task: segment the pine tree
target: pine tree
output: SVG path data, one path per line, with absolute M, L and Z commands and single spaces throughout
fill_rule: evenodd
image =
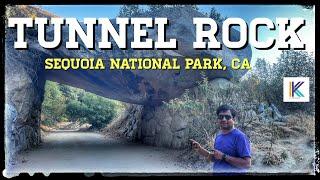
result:
M 140 16 L 138 15 L 142 14 L 143 10 L 139 8 L 139 5 L 123 5 L 120 9 L 119 15 L 117 16 L 122 17 L 129 17 Z
M 218 22 L 222 22 L 227 18 L 223 18 L 219 12 L 213 7 L 212 7 L 209 14 L 209 17 L 217 21 Z
M 165 5 L 148 5 L 150 11 L 152 12 L 156 12 L 165 8 Z

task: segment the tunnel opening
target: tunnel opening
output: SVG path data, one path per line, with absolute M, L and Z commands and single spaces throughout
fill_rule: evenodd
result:
M 40 129 L 45 132 L 58 131 L 78 131 L 82 132 L 87 131 L 100 131 L 113 121 L 115 119 L 119 118 L 123 113 L 125 109 L 125 104 L 121 102 L 103 97 L 97 95 L 75 87 L 47 80 L 45 84 L 44 97 L 41 108 L 40 125 Z
M 51 81 L 46 80 L 45 84 L 38 129 L 40 131 L 41 143 L 37 146 L 21 151 L 17 157 L 17 160 L 10 171 L 11 174 L 28 172 L 31 175 L 38 172 L 42 172 L 47 175 L 54 172 L 86 172 L 90 173 L 99 172 L 117 173 L 122 172 L 130 173 L 139 172 L 181 172 L 188 170 L 175 164 L 179 162 L 174 158 L 181 152 L 174 149 L 151 146 L 156 144 L 145 145 L 141 140 L 150 138 L 149 131 L 155 128 L 145 123 L 151 123 L 150 119 L 155 117 L 154 108 L 141 105 L 130 104 L 102 97 L 81 89 Z M 109 133 L 118 133 L 112 135 Z M 135 143 L 139 141 L 143 143 Z

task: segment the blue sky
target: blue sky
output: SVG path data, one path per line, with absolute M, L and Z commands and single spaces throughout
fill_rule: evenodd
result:
M 305 10 L 302 6 L 296 5 L 198 5 L 200 11 L 205 12 L 210 12 L 211 7 L 215 7 L 219 13 L 223 16 L 232 17 L 239 17 L 245 20 L 249 24 L 252 19 L 259 17 L 265 17 L 270 19 L 275 22 L 276 17 L 288 17 L 286 18 L 301 17 L 306 20 L 306 26 L 300 29 L 298 34 L 303 40 L 306 44 L 306 50 L 314 54 L 315 46 L 315 10 Z M 85 17 L 93 17 L 98 18 L 100 17 L 115 18 L 117 15 L 121 6 L 122 5 L 45 5 L 41 7 L 61 17 L 76 17 L 81 21 Z M 253 52 L 252 61 L 253 63 L 258 58 L 264 58 L 271 63 L 276 62 L 277 58 L 280 55 L 281 51 L 274 48 L 270 50 L 259 50 L 252 48 Z M 269 37 L 278 37 L 278 30 L 271 32 L 264 28 L 259 28 L 259 40 L 265 40 Z

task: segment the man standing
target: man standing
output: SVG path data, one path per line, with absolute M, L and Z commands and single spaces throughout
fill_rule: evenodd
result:
M 234 124 L 236 116 L 236 112 L 231 106 L 227 105 L 221 105 L 216 111 L 221 131 L 217 135 L 215 139 L 214 148 L 213 152 L 210 152 L 202 147 L 199 143 L 191 139 L 193 148 L 195 150 L 200 154 L 204 156 L 209 160 L 214 162 L 213 167 L 214 172 L 245 172 L 251 165 L 251 157 L 250 142 L 247 137 L 243 132 L 238 129 L 234 127 Z

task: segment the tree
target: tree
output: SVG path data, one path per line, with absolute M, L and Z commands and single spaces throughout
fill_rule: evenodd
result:
M 258 58 L 256 62 L 254 67 L 253 74 L 251 77 L 251 79 L 256 79 L 257 83 L 256 90 L 257 91 L 259 92 L 255 92 L 257 96 L 256 98 L 257 98 L 259 102 L 266 101 L 268 101 L 269 97 L 269 94 L 268 94 L 270 86 L 271 76 L 271 67 L 269 63 L 263 58 Z
M 156 12 L 165 8 L 165 5 L 148 5 L 149 10 L 152 12 Z
M 83 96 L 79 96 L 79 99 L 70 101 L 67 106 L 67 114 L 71 119 L 71 117 L 76 119 L 83 123 L 88 123 L 92 125 L 92 127 L 99 129 L 104 127 L 107 124 L 115 117 L 116 113 L 115 103 L 105 98 L 101 97 L 98 96 L 91 93 L 84 93 Z
M 69 101 L 74 100 L 75 100 L 79 97 L 77 97 L 78 92 L 77 92 L 76 88 L 71 88 L 73 87 L 63 84 L 62 83 L 59 87 L 61 92 L 66 99 L 66 102 L 68 105 Z
M 263 58 L 258 58 L 255 64 L 254 68 L 254 72 L 257 76 L 258 74 L 259 79 L 266 82 L 269 82 L 271 73 L 270 71 L 271 71 L 270 63 L 269 65 L 266 60 Z
M 312 10 L 314 6 L 315 5 L 300 5 L 305 9 Z
M 116 112 L 114 103 L 107 99 L 100 97 L 94 95 L 90 93 L 89 93 L 85 95 L 83 99 L 83 103 L 88 107 L 87 113 L 88 119 L 88 121 L 93 127 L 100 128 L 104 127 L 110 121 L 115 117 Z
M 193 9 L 197 11 L 199 11 L 199 7 L 196 5 L 182 5 L 176 4 L 174 5 L 148 5 L 150 13 L 151 12 L 155 12 L 168 8 L 189 8 Z
M 118 16 L 121 17 L 131 17 L 138 16 L 143 13 L 143 10 L 139 8 L 139 5 L 123 5 L 120 9 L 120 11 Z
M 80 102 L 76 100 L 72 100 L 67 104 L 66 113 L 68 116 L 70 120 L 76 120 L 82 118 L 86 113 L 85 114 L 86 107 Z
M 314 110 L 315 89 L 314 88 L 315 74 L 315 70 L 314 57 L 310 54 L 305 51 L 286 50 L 288 51 L 283 51 L 278 59 L 278 62 L 274 66 L 274 76 L 271 84 L 273 92 L 269 92 L 273 94 L 273 101 L 277 101 L 284 109 L 292 111 L 299 110 L 313 112 Z M 282 98 L 283 100 L 283 91 L 282 93 L 283 85 L 283 77 L 310 77 L 310 103 L 283 103 Z
M 46 118 L 46 119 L 57 122 L 65 113 L 66 109 L 65 101 L 65 97 L 64 96 L 60 90 L 59 86 L 57 83 L 49 81 L 47 81 L 45 87 L 46 90 L 44 96 L 44 100 L 42 106 L 42 111 Z
M 305 51 L 287 50 L 288 51 L 283 51 L 275 64 L 271 65 L 264 59 L 258 58 L 255 64 L 254 68 L 252 72 L 249 76 L 246 81 L 243 81 L 244 86 L 247 87 L 250 92 L 252 97 L 260 101 L 267 101 L 276 104 L 282 112 L 287 113 L 291 111 L 295 111 L 300 110 L 307 112 L 313 113 L 315 105 L 314 103 L 315 97 L 314 80 L 315 82 L 315 70 L 314 57 L 310 54 Z M 283 103 L 283 77 L 310 77 L 310 102 L 306 103 Z
M 212 7 L 209 14 L 209 17 L 219 22 L 222 22 L 223 20 L 223 18 L 219 12 L 217 12 L 217 10 L 213 7 Z
M 199 7 L 196 5 L 185 5 L 188 6 L 197 11 L 199 11 Z
M 315 66 L 313 57 L 305 51 L 301 51 L 289 50 L 287 51 L 282 51 L 282 52 L 279 59 L 278 57 L 278 62 L 276 66 L 276 75 L 279 77 L 285 77 L 292 76 L 290 77 L 299 76 L 310 77 L 314 77 L 314 70 Z

